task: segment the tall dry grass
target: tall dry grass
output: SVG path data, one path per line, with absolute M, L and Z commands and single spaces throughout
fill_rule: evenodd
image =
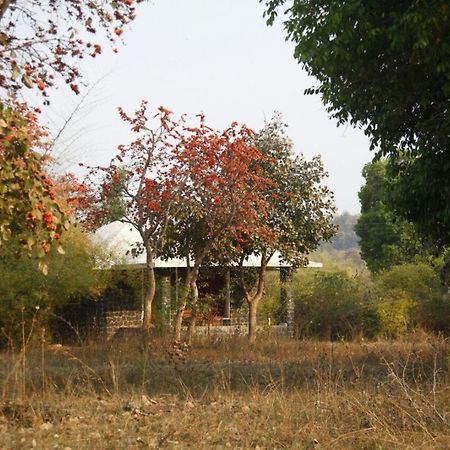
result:
M 418 335 L 401 341 L 335 343 L 278 339 L 262 336 L 257 344 L 249 348 L 245 339 L 237 337 L 219 340 L 205 339 L 197 341 L 192 348 L 175 347 L 164 339 L 143 340 L 137 338 L 126 342 L 92 343 L 77 347 L 50 346 L 41 341 L 23 351 L 11 351 L 0 354 L 0 386 L 3 390 L 0 405 L 0 448 L 70 448 L 74 449 L 157 448 L 354 448 L 377 449 L 408 448 L 450 448 L 449 410 L 450 406 L 449 362 L 450 346 L 447 340 L 425 335 Z

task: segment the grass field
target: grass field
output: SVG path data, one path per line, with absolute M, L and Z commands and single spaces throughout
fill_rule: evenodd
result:
M 57 449 L 223 448 L 376 449 L 413 448 L 450 449 L 450 345 L 446 340 L 420 335 L 403 341 L 348 343 L 278 340 L 262 336 L 259 343 L 249 348 L 244 338 L 233 338 L 222 341 L 205 340 L 196 342 L 192 349 L 175 348 L 167 341 L 158 338 L 144 345 L 140 340 L 108 345 L 92 344 L 81 347 L 31 346 L 24 352 L 6 351 L 0 355 L 0 385 L 2 392 L 0 407 L 0 449 Z

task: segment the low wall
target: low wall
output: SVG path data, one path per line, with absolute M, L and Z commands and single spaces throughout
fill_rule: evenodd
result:
M 197 326 L 195 329 L 195 334 L 198 336 L 203 336 L 207 335 L 216 336 L 228 336 L 235 335 L 244 336 L 248 333 L 248 328 L 247 324 L 239 324 L 241 325 L 219 326 Z M 289 328 L 286 324 L 281 325 L 273 325 L 269 327 L 261 326 L 257 326 L 257 333 L 261 333 L 272 334 L 276 336 L 291 336 L 290 326 Z
M 141 311 L 125 310 L 121 311 L 107 311 L 105 317 L 106 323 L 105 327 L 106 331 L 106 338 L 109 339 L 121 328 L 137 328 L 141 327 L 142 323 L 142 315 Z

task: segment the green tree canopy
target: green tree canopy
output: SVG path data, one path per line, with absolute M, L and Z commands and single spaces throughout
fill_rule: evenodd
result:
M 259 214 L 259 227 L 244 233 L 240 242 L 235 248 L 241 274 L 241 288 L 249 307 L 249 337 L 252 342 L 256 336 L 256 313 L 258 305 L 263 296 L 267 265 L 274 254 L 278 252 L 282 260 L 293 269 L 304 265 L 308 262 L 307 255 L 316 249 L 322 240 L 326 241 L 335 235 L 336 229 L 332 221 L 335 210 L 333 194 L 323 183 L 326 176 L 320 157 L 315 157 L 308 161 L 302 156 L 294 156 L 292 142 L 286 134 L 286 127 L 279 114 L 275 114 L 271 121 L 267 122 L 264 128 L 255 135 L 253 141 L 263 157 L 263 169 L 265 176 L 273 182 L 267 186 L 266 196 L 269 200 L 267 214 Z M 260 267 L 253 283 L 245 280 L 243 266 L 245 259 L 252 254 L 260 255 Z
M 395 163 L 395 169 L 400 176 L 396 204 L 399 211 L 408 219 L 417 223 L 421 232 L 432 237 L 440 244 L 450 243 L 450 117 L 449 112 L 450 90 L 450 5 L 448 0 L 417 0 L 389 1 L 367 0 L 264 0 L 269 24 L 273 22 L 284 6 L 285 18 L 284 23 L 288 38 L 295 43 L 295 57 L 318 82 L 317 86 L 306 91 L 311 94 L 319 94 L 331 115 L 341 124 L 348 122 L 362 128 L 371 139 L 372 148 L 382 155 L 389 155 Z
M 361 255 L 370 270 L 375 272 L 389 268 L 393 265 L 409 262 L 426 255 L 427 251 L 421 241 L 414 225 L 396 216 L 391 207 L 389 201 L 392 185 L 396 181 L 389 178 L 387 172 L 387 160 L 379 160 L 375 162 L 366 164 L 363 170 L 363 175 L 366 181 L 359 193 L 361 205 L 361 214 L 355 227 L 355 231 L 360 238 Z

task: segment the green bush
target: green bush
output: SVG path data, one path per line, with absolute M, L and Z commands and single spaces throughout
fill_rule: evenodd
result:
M 350 339 L 362 334 L 372 338 L 378 330 L 378 323 L 376 311 L 373 303 L 370 279 L 364 274 L 354 275 L 341 271 L 324 272 L 320 271 L 300 271 L 293 284 L 293 292 L 295 304 L 295 332 L 298 337 L 307 337 L 311 336 L 331 340 Z
M 423 329 L 436 333 L 441 333 L 445 335 L 450 335 L 450 296 L 447 294 L 443 294 L 439 295 L 436 295 L 422 303 L 420 313 L 420 321 L 418 318 L 418 321 Z
M 378 303 L 377 311 L 379 320 L 379 328 L 378 335 L 387 338 L 398 338 L 410 331 L 412 319 L 411 318 L 411 312 L 414 307 L 414 302 L 410 299 L 406 293 L 399 291 L 395 291 L 389 299 L 381 299 Z
M 266 280 L 263 298 L 259 310 L 259 321 L 261 325 L 269 324 L 269 318 L 272 325 L 280 323 L 281 307 L 280 297 L 281 293 L 280 278 L 280 274 L 277 272 L 268 272 L 266 275 Z
M 427 300 L 434 295 L 440 290 L 440 282 L 438 274 L 431 266 L 424 263 L 410 263 L 392 267 L 392 268 L 382 273 L 375 278 L 376 287 L 381 296 L 385 296 L 400 291 L 405 293 L 412 300 L 420 303 Z
M 414 263 L 395 266 L 377 276 L 375 280 L 376 290 L 380 300 L 378 311 L 380 318 L 380 333 L 384 336 L 396 337 L 413 328 L 422 328 L 429 331 L 446 332 L 450 331 L 450 310 L 449 299 L 442 295 L 439 277 L 434 268 L 424 263 Z
M 49 315 L 57 305 L 61 305 L 75 298 L 90 297 L 98 295 L 105 285 L 104 273 L 94 269 L 104 256 L 100 250 L 92 244 L 86 235 L 73 226 L 62 237 L 62 243 L 65 253 L 61 255 L 53 245 L 47 259 L 48 265 L 48 274 L 44 275 L 39 269 L 37 260 L 24 256 L 18 257 L 18 251 L 17 244 L 10 242 L 2 247 L 2 251 L 0 255 L 0 305 L 0 345 L 7 340 L 19 338 L 22 332 L 22 324 L 28 335 L 31 324 L 35 327 L 46 325 Z

